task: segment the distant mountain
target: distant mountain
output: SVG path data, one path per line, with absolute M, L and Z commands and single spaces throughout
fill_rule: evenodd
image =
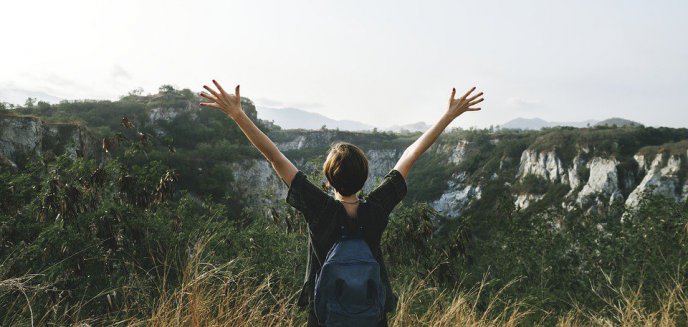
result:
M 596 123 L 595 126 L 616 126 L 620 127 L 625 126 L 633 126 L 642 127 L 643 125 L 637 122 L 621 118 L 615 117 L 613 118 L 606 119 L 604 120 Z
M 257 107 L 258 118 L 268 121 L 272 121 L 277 125 L 285 129 L 305 129 L 316 130 L 324 126 L 330 129 L 337 129 L 351 131 L 370 131 L 377 127 L 360 122 L 351 120 L 336 120 L 317 113 L 311 112 L 296 108 L 281 108 Z M 414 123 L 401 125 L 395 125 L 385 128 L 378 128 L 386 131 L 399 132 L 405 131 L 410 132 L 423 132 L 432 127 L 423 121 Z
M 317 130 L 324 126 L 330 129 L 334 129 L 338 128 L 342 130 L 357 131 L 372 130 L 374 126 L 359 122 L 350 120 L 335 120 L 317 113 L 310 112 L 295 108 L 281 108 L 257 107 L 258 117 L 263 120 L 272 121 L 277 125 L 285 129 L 299 129 L 297 128 Z
M 416 123 L 401 125 L 394 125 L 384 129 L 386 130 L 394 132 L 400 132 L 404 131 L 413 132 L 423 132 L 427 130 L 432 126 L 422 121 Z
M 507 129 L 539 129 L 550 126 L 550 123 L 546 121 L 539 118 L 534 118 L 530 119 L 526 118 L 517 118 L 499 126 L 502 128 Z
M 504 129 L 514 129 L 535 130 L 547 127 L 563 126 L 567 126 L 581 128 L 595 125 L 599 121 L 593 120 L 589 120 L 578 122 L 554 122 L 546 121 L 542 119 L 538 118 L 517 118 L 499 126 Z
M 59 103 L 62 99 L 58 97 L 39 91 L 32 91 L 19 89 L 9 88 L 0 88 L 0 102 L 5 102 L 17 105 L 23 105 L 28 98 L 34 98 L 40 101 L 44 101 L 50 103 Z

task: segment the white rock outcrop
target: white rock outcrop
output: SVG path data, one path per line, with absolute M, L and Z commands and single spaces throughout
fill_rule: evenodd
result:
M 279 143 L 276 144 L 281 151 L 296 150 L 301 149 L 305 146 L 306 142 L 306 136 L 302 135 L 297 136 L 297 137 L 290 141 Z
M 461 216 L 463 212 L 471 203 L 474 200 L 481 199 L 481 189 L 479 185 L 464 184 L 466 175 L 462 172 L 454 175 L 447 183 L 448 188 L 439 199 L 430 203 L 431 207 L 449 218 L 457 218 Z
M 156 107 L 158 108 L 153 108 L 148 111 L 148 118 L 149 122 L 154 122 L 159 120 L 166 121 L 171 121 L 181 113 L 183 109 L 179 108 L 171 107 Z
M 465 160 L 467 149 L 470 143 L 466 140 L 461 140 L 452 148 L 448 149 L 449 157 L 449 162 L 455 164 L 459 164 Z M 441 150 L 447 151 L 447 149 L 443 149 Z
M 581 178 L 583 176 L 579 176 L 579 172 L 585 164 L 585 160 L 583 160 L 579 153 L 573 160 L 572 167 L 567 171 L 568 182 L 571 189 L 565 197 L 570 197 L 573 193 L 577 191 L 579 187 L 582 183 Z
M 678 176 L 681 169 L 682 159 L 680 155 L 670 155 L 667 153 L 659 153 L 654 158 L 651 163 L 647 164 L 645 156 L 635 156 L 641 170 L 646 170 L 644 178 L 626 199 L 625 204 L 630 207 L 634 207 L 638 205 L 644 194 L 648 193 L 670 197 L 677 201 L 685 199 L 688 194 L 688 182 L 684 181 L 685 185 L 679 185 L 680 181 Z
M 542 152 L 528 149 L 524 151 L 521 156 L 519 170 L 516 178 L 523 178 L 527 176 L 532 175 L 539 177 L 547 181 L 558 183 L 568 183 L 568 176 L 564 169 L 561 161 L 554 151 Z
M 595 205 L 601 205 L 613 203 L 615 201 L 623 200 L 623 196 L 618 187 L 618 176 L 617 167 L 618 161 L 614 158 L 607 158 L 595 157 L 586 164 L 590 172 L 589 177 L 587 182 L 577 196 L 576 203 L 581 207 L 589 207 Z
M 532 194 L 525 193 L 523 194 L 518 194 L 515 199 L 514 201 L 514 205 L 516 209 L 517 210 L 521 210 L 525 209 L 531 205 L 531 204 L 540 200 L 544 198 L 544 195 Z

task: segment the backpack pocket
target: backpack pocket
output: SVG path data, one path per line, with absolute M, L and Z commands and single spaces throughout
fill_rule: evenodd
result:
M 366 327 L 376 327 L 382 319 L 382 313 L 377 306 L 350 305 L 345 308 L 338 303 L 328 303 L 327 308 L 327 318 L 325 323 L 329 327 L 343 327 L 347 326 Z

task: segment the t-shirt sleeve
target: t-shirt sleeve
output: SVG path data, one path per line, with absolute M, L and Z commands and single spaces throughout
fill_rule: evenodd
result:
M 312 183 L 303 172 L 299 170 L 295 176 L 289 188 L 286 200 L 286 202 L 296 209 L 303 213 L 308 223 L 316 223 L 319 218 L 325 211 L 330 204 L 330 196 L 321 189 Z
M 407 186 L 404 178 L 399 171 L 393 169 L 386 175 L 385 175 L 381 183 L 373 190 L 368 194 L 368 201 L 372 202 L 380 206 L 386 214 L 389 214 L 399 202 L 403 199 L 407 192 Z

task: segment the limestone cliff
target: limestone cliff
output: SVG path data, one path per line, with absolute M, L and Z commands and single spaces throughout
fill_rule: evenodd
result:
M 532 175 L 540 177 L 546 181 L 558 183 L 568 183 L 568 177 L 564 170 L 562 163 L 554 151 L 540 152 L 533 150 L 525 150 L 522 154 L 520 159 L 521 163 L 519 167 L 518 178 L 522 178 L 529 175 Z
M 478 204 L 493 200 L 496 191 L 518 210 L 526 210 L 535 204 L 570 209 L 581 209 L 587 212 L 601 212 L 614 205 L 638 206 L 644 194 L 663 195 L 678 201 L 688 199 L 688 129 L 619 128 L 562 129 L 540 131 L 518 131 L 458 130 L 444 133 L 417 164 L 407 181 L 409 193 L 406 201 L 425 201 L 446 218 L 459 218 Z M 346 141 L 356 144 L 364 150 L 370 162 L 368 179 L 362 191 L 370 192 L 393 167 L 405 150 L 420 134 L 405 133 L 351 132 L 328 129 L 318 130 L 284 130 L 261 121 L 268 134 L 285 154 L 318 185 L 323 185 L 322 165 L 329 146 L 336 141 Z M 71 157 L 97 157 L 99 144 L 87 129 L 76 123 L 49 123 L 34 116 L 0 115 L 0 166 L 16 169 L 34 158 L 65 154 Z M 283 207 L 288 189 L 263 158 L 244 154 L 240 156 L 214 159 L 212 165 L 220 165 L 233 175 L 219 188 L 229 190 L 247 206 Z M 205 140 L 204 135 L 215 133 L 214 126 L 204 124 L 208 117 L 187 100 L 184 105 L 152 100 L 138 113 L 138 126 L 162 140 L 169 137 L 173 143 L 187 140 L 167 136 L 183 125 L 184 136 L 197 137 L 184 145 L 188 152 Z M 253 119 L 257 119 L 252 101 L 242 98 L 246 112 Z M 220 149 L 234 151 L 235 142 L 223 140 Z M 215 145 L 201 144 L 210 150 Z M 488 202 L 483 208 L 494 205 Z M 218 120 L 216 126 L 225 122 Z
M 71 158 L 81 157 L 96 158 L 98 146 L 96 139 L 86 128 L 77 123 L 50 123 L 33 116 L 9 115 L 0 115 L 0 157 L 6 165 L 11 167 L 22 166 L 31 159 L 40 159 L 47 155 L 49 156 L 65 154 Z
M 644 175 L 643 179 L 628 197 L 625 202 L 627 206 L 636 206 L 641 200 L 643 194 L 649 193 L 666 196 L 674 199 L 678 201 L 685 201 L 688 196 L 688 182 L 685 177 L 688 154 L 688 150 L 685 154 L 665 152 L 657 153 L 652 160 L 645 155 L 640 154 L 633 157 L 638 161 L 639 173 Z
M 685 200 L 688 196 L 688 183 L 685 178 L 687 172 L 686 163 L 688 152 L 673 153 L 666 151 L 661 151 L 650 157 L 646 154 L 639 153 L 633 156 L 637 164 L 637 169 L 622 165 L 617 157 L 595 156 L 595 153 L 579 152 L 570 163 L 563 163 L 553 151 L 541 152 L 527 150 L 522 154 L 518 177 L 530 175 L 536 175 L 551 183 L 569 184 L 570 189 L 566 197 L 561 199 L 561 206 L 571 209 L 577 207 L 593 211 L 599 211 L 616 204 L 624 204 L 629 207 L 636 207 L 643 195 L 650 193 L 669 197 L 678 201 Z M 543 198 L 541 194 L 517 194 L 514 199 L 517 207 L 525 208 L 531 203 Z M 639 184 L 635 182 L 634 175 L 642 178 Z M 624 189 L 631 190 L 630 194 L 624 195 Z M 665 147 L 673 147 L 672 143 Z M 684 141 L 676 144 L 688 143 Z M 583 172 L 587 177 L 581 176 Z
M 645 160 L 646 156 L 636 155 L 637 168 L 623 164 L 622 159 L 605 153 L 599 153 L 585 145 L 577 145 L 575 156 L 567 161 L 555 150 L 525 149 L 515 161 L 503 154 L 494 170 L 482 176 L 478 173 L 462 170 L 462 164 L 475 156 L 477 151 L 469 140 L 463 139 L 450 141 L 441 139 L 426 155 L 440 155 L 446 167 L 455 167 L 450 177 L 438 183 L 437 187 L 443 190 L 437 197 L 429 201 L 430 205 L 447 218 L 458 218 L 474 203 L 482 198 L 485 184 L 492 181 L 513 169 L 516 174 L 505 178 L 507 186 L 515 185 L 531 176 L 540 180 L 540 188 L 546 189 L 547 185 L 559 185 L 567 190 L 565 194 L 550 204 L 570 209 L 579 208 L 589 212 L 601 212 L 613 205 L 635 206 L 645 191 L 668 196 L 678 200 L 685 200 L 688 195 L 688 184 L 686 180 L 686 153 L 675 154 L 657 153 L 652 161 Z M 283 131 L 278 146 L 293 159 L 299 168 L 316 179 L 318 185 L 325 182 L 321 172 L 321 166 L 329 144 L 338 140 L 351 141 L 351 135 L 343 135 L 333 131 Z M 235 177 L 238 184 L 245 184 L 252 180 L 262 185 L 253 191 L 247 188 L 243 192 L 252 199 L 261 199 L 261 193 L 270 192 L 273 202 L 255 201 L 262 204 L 277 204 L 286 197 L 286 188 L 263 160 L 252 160 L 244 169 L 238 169 Z M 373 148 L 369 144 L 366 154 L 370 162 L 370 175 L 363 191 L 369 192 L 386 173 L 392 168 L 403 152 L 405 146 Z M 510 187 L 515 209 L 525 210 L 534 203 L 544 200 L 546 193 L 524 192 Z M 497 144 L 499 139 L 491 139 L 490 144 Z

